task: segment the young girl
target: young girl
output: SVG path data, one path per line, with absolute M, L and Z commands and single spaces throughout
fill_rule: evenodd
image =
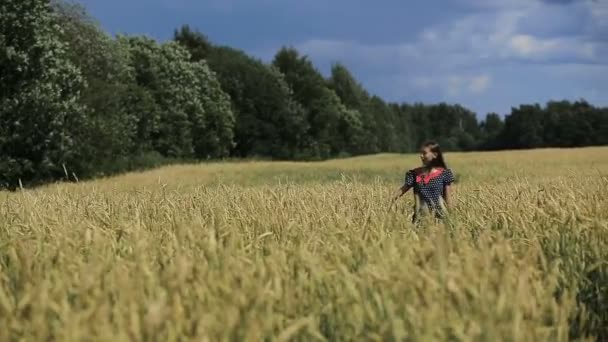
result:
M 414 213 L 412 221 L 416 223 L 422 214 L 433 213 L 436 218 L 443 218 L 451 204 L 450 197 L 450 186 L 454 181 L 454 177 L 452 172 L 445 164 L 440 148 L 439 144 L 432 142 L 427 142 L 422 146 L 420 156 L 423 166 L 418 168 L 407 171 L 405 178 L 405 183 L 397 191 L 393 197 L 391 203 L 395 201 L 412 188 L 414 193 L 415 201 Z

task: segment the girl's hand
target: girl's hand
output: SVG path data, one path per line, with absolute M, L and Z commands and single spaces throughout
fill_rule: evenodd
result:
M 406 193 L 410 188 L 406 185 L 404 185 L 398 189 L 394 194 L 392 197 L 391 202 L 391 204 L 397 200 Z
M 393 207 L 395 203 L 399 198 L 401 196 L 397 195 L 395 195 L 391 197 L 388 204 L 388 210 L 391 210 Z

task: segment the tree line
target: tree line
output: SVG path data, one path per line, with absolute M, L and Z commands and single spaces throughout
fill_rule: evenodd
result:
M 15 187 L 20 182 L 31 185 L 60 180 L 95 177 L 160 165 L 164 163 L 232 158 L 256 158 L 290 160 L 316 160 L 384 152 L 403 153 L 416 151 L 424 140 L 435 139 L 448 151 L 494 150 L 545 147 L 569 147 L 608 144 L 608 108 L 596 107 L 584 101 L 552 101 L 543 106 L 536 104 L 519 105 L 503 118 L 491 112 L 480 122 L 474 112 L 458 104 L 390 103 L 367 91 L 343 64 L 335 63 L 328 77 L 324 77 L 308 58 L 291 47 L 282 47 L 268 64 L 235 48 L 214 44 L 203 34 L 186 25 L 176 29 L 170 41 L 160 42 L 144 36 L 108 35 L 81 6 L 59 0 L 4 0 L 0 8 L 0 186 Z

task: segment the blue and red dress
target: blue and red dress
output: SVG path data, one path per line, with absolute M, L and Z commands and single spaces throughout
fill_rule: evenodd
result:
M 413 221 L 417 220 L 424 210 L 435 214 L 435 217 L 441 218 L 445 213 L 446 209 L 444 197 L 446 187 L 454 182 L 454 176 L 450 168 L 437 168 L 425 175 L 423 167 L 406 171 L 405 184 L 408 188 L 413 188 L 415 199 L 415 204 Z

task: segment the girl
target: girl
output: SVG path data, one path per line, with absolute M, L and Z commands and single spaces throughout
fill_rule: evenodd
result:
M 412 221 L 416 223 L 422 214 L 433 213 L 436 218 L 443 218 L 451 204 L 450 197 L 450 186 L 454 181 L 454 177 L 452 172 L 445 164 L 439 144 L 432 142 L 428 142 L 421 146 L 420 156 L 423 166 L 406 172 L 404 185 L 398 189 L 392 199 L 391 204 L 406 193 L 409 189 L 413 188 L 415 203 L 414 212 Z

